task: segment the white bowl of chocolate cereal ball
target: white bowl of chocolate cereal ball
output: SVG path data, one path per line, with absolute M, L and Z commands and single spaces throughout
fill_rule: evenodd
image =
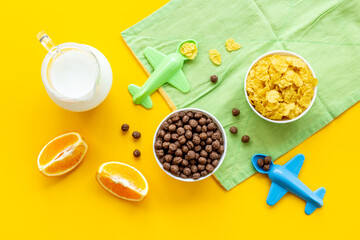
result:
M 260 117 L 267 121 L 274 123 L 289 123 L 297 120 L 304 116 L 310 109 L 315 101 L 317 90 L 318 81 L 311 66 L 304 58 L 297 54 L 289 51 L 281 50 L 266 53 L 254 61 L 250 67 L 245 77 L 244 85 L 245 95 L 247 101 L 251 109 Z
M 225 157 L 227 144 L 225 131 L 219 121 L 212 115 L 204 110 L 192 108 L 185 108 L 171 113 L 160 123 L 155 133 L 153 144 L 154 155 L 159 165 L 164 172 L 170 176 L 180 181 L 191 182 L 199 181 L 204 179 L 215 173 L 222 163 Z

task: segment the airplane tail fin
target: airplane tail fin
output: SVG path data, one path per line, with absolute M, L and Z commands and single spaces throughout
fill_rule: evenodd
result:
M 128 86 L 128 90 L 131 95 L 133 96 L 133 100 L 135 104 L 140 104 L 144 107 L 148 109 L 151 109 L 153 105 L 152 101 L 149 95 L 142 98 L 135 99 L 134 96 L 139 90 L 141 88 L 133 84 L 132 84 Z
M 315 205 L 309 202 L 307 202 L 305 208 L 305 213 L 308 215 L 312 214 L 316 209 L 317 208 L 321 207 L 322 205 L 318 206 L 320 205 Z M 325 188 L 321 187 L 314 192 L 316 196 L 317 196 L 322 199 L 323 199 L 326 192 Z

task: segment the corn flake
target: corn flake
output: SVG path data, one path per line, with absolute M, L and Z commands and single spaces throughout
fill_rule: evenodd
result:
M 281 98 L 281 96 L 279 92 L 275 90 L 271 90 L 267 92 L 266 95 L 266 100 L 270 103 L 272 103 L 279 102 L 279 101 Z
M 280 58 L 282 57 L 278 55 L 275 55 L 271 57 L 270 56 L 270 60 L 272 65 L 275 69 L 277 72 L 281 73 L 285 73 L 287 70 L 288 69 L 288 65 L 284 58 Z
M 211 49 L 210 51 L 209 49 L 209 57 L 212 62 L 217 65 L 220 65 L 221 63 L 221 56 L 219 52 L 217 52 L 219 51 L 215 49 Z
M 237 50 L 241 48 L 242 47 L 241 44 L 236 43 L 235 40 L 231 38 L 232 39 L 227 39 L 225 43 L 226 48 L 229 52 Z

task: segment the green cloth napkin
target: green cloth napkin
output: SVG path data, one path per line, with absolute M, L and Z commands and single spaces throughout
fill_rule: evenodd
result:
M 124 39 L 139 60 L 149 72 L 154 71 L 142 53 L 145 48 L 151 46 L 166 54 L 175 52 L 179 43 L 183 40 L 191 38 L 197 40 L 199 52 L 196 59 L 185 63 L 183 70 L 191 85 L 191 93 L 183 94 L 169 85 L 164 85 L 163 89 L 177 108 L 194 107 L 203 109 L 215 115 L 223 125 L 227 133 L 228 145 L 227 154 L 224 162 L 215 175 L 227 191 L 255 173 L 250 160 L 253 154 L 258 153 L 269 154 L 275 159 L 286 153 L 333 120 L 351 106 L 360 100 L 360 69 L 358 65 L 360 61 L 360 4 L 356 1 L 327 0 L 322 1 L 288 0 L 277 1 L 267 0 L 173 0 L 151 15 L 122 33 Z M 300 120 L 286 124 L 274 124 L 261 119 L 249 108 L 244 95 L 244 77 L 251 63 L 258 57 L 266 52 L 283 49 L 298 53 L 310 63 L 319 81 L 315 103 L 309 112 Z M 218 67 L 209 60 L 208 53 L 209 49 L 218 49 L 222 57 L 222 64 Z M 242 49 L 232 52 L 227 52 L 224 45 L 227 38 L 233 38 L 242 45 Z M 234 106 L 242 110 L 239 116 L 233 118 L 231 111 Z M 219 77 L 218 83 L 214 85 L 208 79 L 213 73 Z M 240 141 L 243 134 L 250 135 L 250 142 L 245 144 Z M 237 135 L 229 134 L 230 126 L 236 126 L 239 130 Z

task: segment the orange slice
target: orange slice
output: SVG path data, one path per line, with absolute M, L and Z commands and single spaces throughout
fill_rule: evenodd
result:
M 143 199 L 147 195 L 148 189 L 148 184 L 145 178 L 138 170 L 131 166 L 123 163 L 117 162 L 108 162 L 101 165 L 96 174 L 96 179 L 102 187 L 103 187 L 108 191 L 118 197 L 121 198 L 132 201 L 139 201 Z
M 79 134 L 74 132 L 70 132 L 57 137 L 49 142 L 41 151 L 38 157 L 38 168 L 44 175 L 49 176 L 57 176 L 62 175 L 72 170 L 79 165 L 85 155 L 87 151 L 87 144 L 84 142 Z

